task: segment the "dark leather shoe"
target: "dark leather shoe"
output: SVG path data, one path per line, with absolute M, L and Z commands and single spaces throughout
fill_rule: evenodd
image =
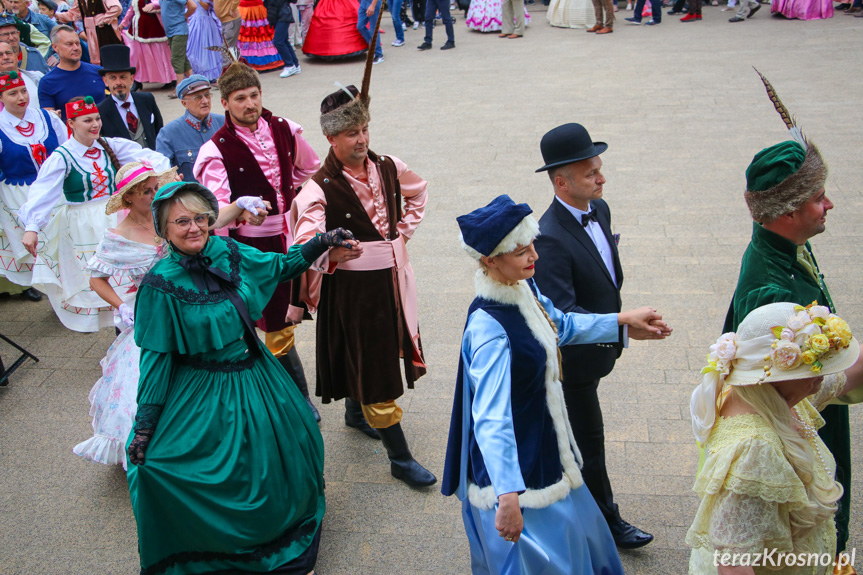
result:
M 642 547 L 653 541 L 654 536 L 628 523 L 622 519 L 619 518 L 609 523 L 609 527 L 616 545 L 618 547 L 622 549 L 634 549 Z
M 30 301 L 37 302 L 42 300 L 42 296 L 41 293 L 33 288 L 26 288 L 22 293 L 23 296 Z
M 411 454 L 399 422 L 392 426 L 378 430 L 383 444 L 391 463 L 391 475 L 412 487 L 426 487 L 434 484 L 437 480 L 435 476 L 415 460 Z

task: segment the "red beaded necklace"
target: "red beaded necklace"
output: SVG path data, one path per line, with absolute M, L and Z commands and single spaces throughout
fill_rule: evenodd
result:
M 88 149 L 84 154 L 84 156 L 90 159 L 96 160 L 100 158 L 101 154 L 101 150 L 97 148 L 93 147 Z
M 35 132 L 35 124 L 25 121 L 26 126 L 22 127 L 23 126 L 16 126 L 17 131 L 25 138 L 29 138 L 33 136 Z

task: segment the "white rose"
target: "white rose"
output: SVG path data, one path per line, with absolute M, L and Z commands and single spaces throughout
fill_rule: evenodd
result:
M 805 319 L 801 318 L 799 314 L 794 315 L 789 318 L 787 327 L 795 332 L 796 332 L 803 328 L 806 324 L 810 322 L 810 318 L 806 312 L 800 312 L 805 315 Z
M 791 329 L 786 327 L 781 330 L 780 339 L 786 341 L 794 341 L 795 337 L 795 332 Z
M 783 340 L 778 343 L 776 348 L 771 351 L 771 357 L 773 364 L 777 369 L 784 370 L 790 370 L 799 366 L 802 361 L 802 356 L 800 347 L 792 342 Z
M 812 306 L 809 310 L 810 317 L 815 318 L 821 318 L 826 320 L 831 314 L 829 308 L 825 306 Z
M 722 335 L 710 349 L 717 357 L 719 361 L 729 362 L 733 360 L 736 354 L 737 348 L 735 340 L 736 338 L 736 334 L 732 332 Z

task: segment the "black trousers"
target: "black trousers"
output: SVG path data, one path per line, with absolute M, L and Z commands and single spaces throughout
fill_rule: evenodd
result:
M 610 522 L 619 517 L 618 508 L 613 499 L 613 495 L 607 472 L 604 445 L 604 428 L 602 414 L 597 392 L 600 379 L 582 382 L 570 382 L 564 379 L 563 391 L 569 418 L 575 439 L 583 458 L 582 475 L 585 483 L 606 520 Z

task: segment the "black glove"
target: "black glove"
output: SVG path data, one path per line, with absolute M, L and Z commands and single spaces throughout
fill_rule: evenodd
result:
M 154 431 L 153 429 L 148 429 L 144 430 L 139 430 L 135 431 L 134 436 L 129 446 L 127 451 L 130 462 L 135 465 L 142 465 L 145 461 L 145 451 L 153 435 Z
M 304 258 L 307 262 L 313 262 L 331 247 L 344 247 L 352 250 L 353 246 L 347 242 L 355 239 L 351 232 L 342 228 L 338 228 L 318 235 L 302 245 L 301 251 Z
M 341 228 L 337 228 L 319 236 L 322 244 L 327 247 L 344 247 L 352 250 L 352 245 L 347 242 L 350 240 L 356 240 L 351 231 Z

